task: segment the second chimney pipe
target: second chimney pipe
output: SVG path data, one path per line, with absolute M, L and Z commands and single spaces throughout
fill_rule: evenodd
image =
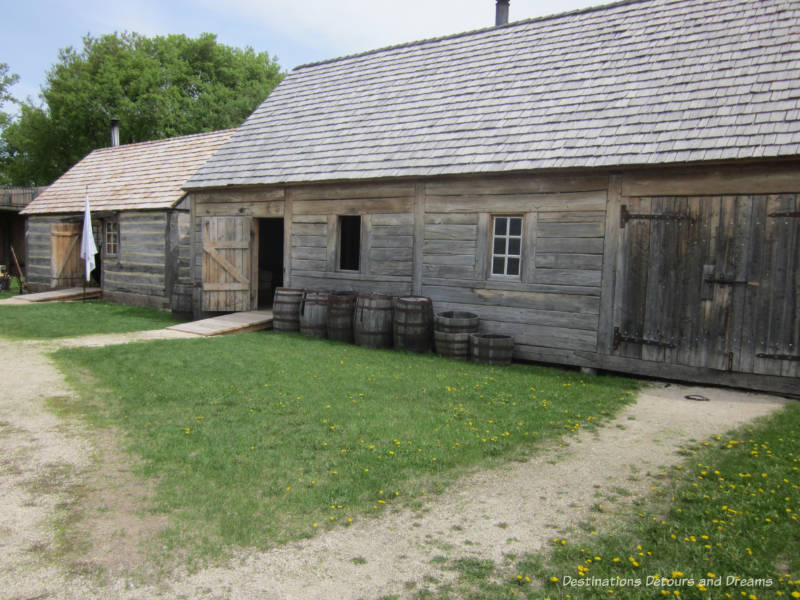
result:
M 120 145 L 119 136 L 119 119 L 111 119 L 111 146 L 116 147 Z
M 508 23 L 509 11 L 509 0 L 497 0 L 496 5 L 496 20 L 495 25 L 498 26 L 505 25 Z

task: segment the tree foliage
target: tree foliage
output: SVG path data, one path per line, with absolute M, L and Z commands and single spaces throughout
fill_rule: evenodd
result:
M 16 83 L 19 79 L 18 75 L 10 73 L 9 65 L 5 63 L 0 63 L 0 109 L 1 109 L 6 102 L 16 102 L 16 100 L 10 95 L 9 88 Z M 0 131 L 9 121 L 9 116 L 0 110 Z
M 17 82 L 19 78 L 17 74 L 11 74 L 8 64 L 4 63 L 0 63 L 0 134 L 10 122 L 10 116 L 2 110 L 4 104 L 11 102 L 16 102 L 15 98 L 10 95 L 9 88 Z M 6 184 L 10 183 L 5 174 L 8 157 L 2 150 L 2 144 L 0 144 L 0 184 Z
M 0 153 L 6 156 L 6 178 L 15 185 L 48 185 L 93 149 L 110 145 L 110 119 L 120 119 L 120 142 L 128 143 L 165 138 L 238 126 L 264 99 L 283 77 L 277 62 L 266 54 L 219 44 L 214 34 L 203 34 L 197 38 L 175 35 L 148 38 L 135 33 L 116 33 L 98 37 L 85 36 L 80 53 L 71 47 L 60 51 L 58 61 L 48 73 L 41 95 L 44 104 L 38 107 L 29 101 L 21 104 L 19 117 L 3 131 Z

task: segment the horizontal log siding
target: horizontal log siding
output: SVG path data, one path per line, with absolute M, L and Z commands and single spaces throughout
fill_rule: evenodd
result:
M 426 186 L 424 225 L 422 294 L 433 298 L 435 311 L 456 310 L 472 312 L 481 317 L 481 331 L 512 335 L 515 339 L 515 358 L 545 360 L 581 365 L 589 363 L 577 353 L 591 354 L 597 350 L 605 224 L 606 178 L 579 181 L 584 189 L 570 190 L 568 180 L 560 194 L 556 182 L 531 181 L 528 187 L 522 179 L 486 181 L 470 184 L 455 184 L 449 188 L 437 183 Z M 496 215 L 518 215 L 523 217 L 523 241 L 522 272 L 519 278 L 491 276 L 492 217 Z
M 292 287 L 316 290 L 352 290 L 357 292 L 407 295 L 411 293 L 413 269 L 414 231 L 413 202 L 414 186 L 405 184 L 388 185 L 338 186 L 318 186 L 293 189 L 291 195 L 290 283 Z M 361 243 L 360 268 L 358 272 L 339 270 L 338 217 L 344 215 L 361 215 Z
M 26 235 L 27 258 L 25 271 L 28 283 L 43 289 L 49 289 L 51 285 L 52 274 L 51 257 L 51 225 L 62 222 L 64 218 L 52 217 L 40 217 L 32 216 L 27 218 Z
M 168 213 L 164 212 L 130 213 L 120 213 L 119 218 L 119 251 L 117 257 L 103 257 L 103 290 L 111 295 L 126 294 L 145 297 L 139 302 L 165 307 L 169 306 L 170 293 L 167 289 L 166 272 Z

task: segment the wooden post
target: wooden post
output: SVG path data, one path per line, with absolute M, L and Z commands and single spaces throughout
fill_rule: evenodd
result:
M 22 294 L 24 293 L 26 286 L 24 281 L 24 277 L 20 266 L 15 252 L 13 246 L 10 246 L 12 256 L 15 266 L 17 270 L 18 278 L 19 293 Z

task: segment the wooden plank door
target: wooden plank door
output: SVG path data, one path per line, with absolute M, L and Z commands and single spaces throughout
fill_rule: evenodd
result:
M 254 262 L 253 255 L 253 242 L 256 237 L 253 231 L 253 217 L 225 216 L 223 217 L 203 217 L 201 224 L 203 239 L 202 285 L 202 310 L 210 312 L 224 312 L 245 311 L 253 309 L 255 305 L 256 284 L 253 275 Z
M 661 362 L 677 362 L 683 340 L 689 337 L 691 328 L 685 317 L 683 309 L 692 296 L 691 290 L 699 285 L 701 273 L 689 267 L 689 263 L 696 259 L 697 248 L 691 241 L 697 237 L 696 229 L 697 219 L 693 212 L 697 210 L 687 199 L 665 198 L 626 199 L 620 215 L 620 240 L 615 294 L 616 302 L 613 348 L 616 354 L 624 357 Z
M 745 325 L 740 370 L 760 374 L 799 378 L 800 374 L 800 194 L 781 194 L 758 197 L 760 201 L 758 212 L 754 214 L 753 221 L 758 223 L 758 236 L 754 243 L 759 249 L 750 267 L 748 278 L 752 284 L 745 306 Z
M 51 288 L 58 288 L 72 287 L 80 284 L 84 275 L 84 264 L 80 257 L 80 251 L 82 232 L 82 223 L 57 223 L 51 225 Z
M 800 370 L 800 292 L 800 221 L 797 195 L 628 199 L 620 219 L 620 248 L 615 295 L 618 305 L 615 320 L 614 353 L 624 357 L 726 371 L 797 377 Z

